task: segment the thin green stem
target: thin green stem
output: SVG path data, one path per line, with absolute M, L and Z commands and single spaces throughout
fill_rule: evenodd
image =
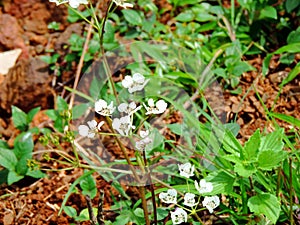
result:
M 289 196 L 290 200 L 289 205 L 290 205 L 289 212 L 290 224 L 294 224 L 293 213 L 293 203 L 294 205 L 293 198 L 293 186 L 292 181 L 293 171 L 292 164 L 292 160 L 293 159 L 289 158 Z

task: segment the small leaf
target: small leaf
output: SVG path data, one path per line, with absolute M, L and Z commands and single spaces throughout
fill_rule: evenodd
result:
M 300 74 L 300 62 L 297 63 L 297 64 L 292 70 L 289 74 L 282 82 L 280 86 L 283 86 L 290 82 Z
M 82 189 L 82 193 L 85 195 L 87 195 L 92 199 L 96 196 L 97 192 L 96 182 L 95 181 L 92 175 L 90 175 L 84 178 L 84 179 L 80 181 L 80 186 Z
M 0 148 L 0 165 L 8 169 L 9 170 L 14 170 L 16 165 L 17 165 L 17 159 L 13 151 L 12 150 L 4 149 Z
M 144 218 L 144 212 L 142 208 L 137 208 L 134 210 L 134 214 L 138 217 L 140 217 Z
M 161 220 L 167 217 L 169 213 L 169 210 L 166 208 L 157 208 L 157 220 Z
M 76 221 L 86 221 L 90 220 L 89 212 L 87 208 L 86 208 L 82 210 L 79 215 L 76 219 Z M 98 211 L 98 209 L 96 208 L 92 208 L 94 216 L 95 215 L 97 215 Z
M 62 97 L 58 96 L 57 99 L 57 108 L 59 111 L 63 111 L 68 109 L 68 105 L 67 103 Z
M 267 18 L 277 19 L 277 12 L 275 8 L 271 6 L 266 6 L 265 8 L 261 10 L 259 18 L 261 19 L 266 18 Z
M 27 133 L 23 133 L 16 138 L 14 142 L 14 152 L 18 159 L 19 159 L 25 156 L 26 155 L 31 154 L 33 150 L 34 146 L 33 140 L 32 138 L 32 134 L 29 132 L 25 132 Z
M 33 109 L 28 112 L 27 117 L 27 121 L 28 123 L 32 122 L 33 119 L 36 114 L 40 111 L 41 107 L 37 107 Z
M 26 155 L 24 156 L 18 160 L 18 162 L 15 169 L 16 173 L 20 175 L 25 175 L 27 172 L 28 171 L 27 160 L 31 158 L 31 155 Z
M 77 217 L 77 213 L 76 209 L 70 206 L 65 206 L 63 209 L 66 214 L 70 217 L 75 219 Z
M 262 214 L 264 215 L 275 224 L 279 217 L 280 209 L 280 203 L 276 197 L 277 196 L 275 196 L 271 194 L 259 194 L 257 195 L 252 197 L 248 200 L 248 204 L 247 204 L 250 209 L 251 212 L 253 212 L 258 215 Z
M 24 176 L 22 175 L 17 174 L 15 171 L 9 171 L 8 175 L 7 180 L 8 185 L 10 185 L 24 178 Z
M 185 11 L 187 12 L 183 12 L 179 14 L 179 15 L 175 17 L 176 20 L 182 22 L 189 22 L 194 20 L 194 16 L 192 11 Z
M 15 106 L 12 106 L 12 119 L 15 127 L 20 130 L 23 131 L 25 131 L 27 129 L 28 125 L 27 121 L 27 117 L 26 113 L 22 111 L 22 110 Z
M 130 9 L 125 9 L 127 10 L 122 10 L 122 12 L 126 21 L 133 25 L 142 25 L 142 19 L 140 15 L 137 11 Z

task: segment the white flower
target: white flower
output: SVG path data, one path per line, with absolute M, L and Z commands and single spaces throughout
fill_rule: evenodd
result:
M 203 206 L 207 208 L 211 214 L 212 212 L 213 214 L 213 209 L 214 209 L 220 205 L 220 201 L 218 196 L 212 196 L 210 197 L 206 196 L 202 202 Z
M 95 103 L 95 111 L 99 114 L 103 116 L 112 116 L 110 115 L 114 112 L 115 108 L 114 106 L 113 108 L 113 102 L 111 101 L 112 102 L 108 105 L 106 101 L 102 99 L 100 99 L 96 102 Z
M 118 107 L 118 111 L 122 113 L 123 112 L 128 113 L 126 114 L 131 115 L 142 108 L 142 106 L 138 106 L 138 108 L 135 103 L 136 102 L 132 102 L 129 104 L 125 103 L 121 103 Z
M 173 212 L 171 212 L 171 217 L 173 224 L 179 224 L 185 222 L 187 222 L 187 215 L 186 211 L 181 208 L 175 208 L 177 209 Z
M 69 0 L 49 0 L 49 2 L 53 2 L 57 4 L 55 5 L 59 5 L 65 3 L 69 2 L 67 1 Z
M 137 141 L 135 147 L 136 145 L 137 150 L 141 150 L 139 151 L 145 150 L 146 146 L 154 141 L 149 137 L 149 130 L 145 130 L 147 131 L 140 131 L 140 137 L 143 138 L 139 141 Z
M 133 7 L 133 4 L 124 2 L 127 0 L 113 0 L 113 1 L 115 4 L 124 8 L 131 7 Z
M 117 118 L 113 119 L 112 126 L 115 130 L 116 130 L 123 136 L 128 136 L 130 129 L 134 129 L 136 127 L 131 124 L 130 116 L 123 116 L 125 117 Z
M 143 89 L 147 83 L 148 83 L 149 79 L 145 80 L 145 77 L 142 75 L 138 73 L 136 73 L 132 75 L 134 76 L 125 76 L 125 77 L 122 81 L 122 85 L 124 88 L 128 88 L 129 93 L 133 93 L 134 92 L 143 90 Z
M 88 4 L 88 1 L 86 0 L 69 0 L 69 3 L 72 8 L 76 8 L 79 7 L 80 4 Z
M 201 179 L 199 183 L 199 185 L 197 181 L 193 182 L 195 183 L 195 187 L 198 191 L 201 194 L 208 193 L 212 191 L 213 190 L 213 186 L 211 182 L 206 182 L 206 180 L 202 179 Z
M 191 193 L 186 193 L 184 197 L 184 202 L 183 204 L 187 206 L 192 207 L 196 205 L 197 203 L 195 201 L 195 194 Z
M 81 4 L 88 4 L 88 0 L 48 0 L 51 2 L 57 3 L 55 4 L 58 5 L 69 2 L 69 3 L 72 8 L 76 8 Z
M 148 101 L 148 103 L 149 107 L 147 107 L 143 102 L 143 104 L 146 109 L 147 110 L 146 115 L 153 114 L 159 114 L 163 113 L 166 109 L 167 108 L 167 104 L 164 100 L 160 100 L 155 103 L 157 104 L 154 104 L 154 101 L 151 97 Z
M 180 175 L 185 177 L 188 178 L 192 176 L 194 176 L 194 164 L 192 167 L 191 163 L 186 163 L 184 164 L 178 165 L 180 173 Z
M 79 133 L 81 136 L 91 138 L 95 137 L 95 134 L 99 131 L 97 130 L 101 130 L 101 127 L 104 123 L 104 121 L 101 121 L 97 126 L 97 122 L 94 120 L 92 120 L 87 122 L 88 126 L 84 125 L 81 125 L 78 127 Z
M 175 203 L 176 205 L 177 201 L 177 191 L 174 189 L 168 189 L 168 191 L 166 192 L 162 192 L 159 194 L 159 198 L 162 202 L 172 204 L 170 203 Z

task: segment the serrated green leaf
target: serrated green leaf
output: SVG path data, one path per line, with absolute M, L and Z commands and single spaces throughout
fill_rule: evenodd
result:
M 278 167 L 281 161 L 282 161 L 286 158 L 287 154 L 285 151 L 282 151 L 267 150 L 260 152 L 258 156 L 258 167 L 263 170 L 271 170 L 276 167 Z
M 15 127 L 20 130 L 23 131 L 24 131 L 28 128 L 27 117 L 26 113 L 22 111 L 22 110 L 15 106 L 12 106 L 12 119 Z
M 252 165 L 245 165 L 241 163 L 236 163 L 234 167 L 234 171 L 238 174 L 243 177 L 249 177 L 254 173 L 257 171 L 255 167 Z
M 126 9 L 122 10 L 122 12 L 126 21 L 133 25 L 142 25 L 142 19 L 140 15 L 137 11 L 130 9 Z
M 92 175 L 90 175 L 84 178 L 84 179 L 80 181 L 80 186 L 82 189 L 82 193 L 85 195 L 87 195 L 92 199 L 96 196 L 97 192 L 96 182 L 95 181 Z
M 271 194 L 259 194 L 257 195 L 252 197 L 248 200 L 248 204 L 247 204 L 250 209 L 251 212 L 253 212 L 258 215 L 262 214 L 264 215 L 275 224 L 279 217 L 280 211 L 280 203 L 276 197 L 277 196 L 275 196 Z
M 259 147 L 260 145 L 261 140 L 260 139 L 260 135 L 259 128 L 249 139 L 245 144 L 242 152 L 243 152 L 242 160 L 243 159 L 247 160 L 248 162 L 252 162 L 256 161 Z
M 8 175 L 7 180 L 8 185 L 10 185 L 24 178 L 24 176 L 22 175 L 17 174 L 15 171 L 9 171 Z
M 274 152 L 279 151 L 281 151 L 284 145 L 282 141 L 283 136 L 284 132 L 283 128 L 279 129 L 278 129 L 273 132 L 268 134 L 265 136 L 261 137 L 261 143 L 259 149 L 260 153 L 262 151 L 269 150 L 273 150 Z
M 235 179 L 236 178 L 232 175 L 223 171 L 217 171 L 219 172 L 214 172 L 209 174 L 205 179 L 213 184 L 213 188 L 212 192 L 208 193 L 211 195 L 215 195 L 223 193 L 224 194 L 228 194 L 232 192 L 233 190 L 233 186 Z
M 17 165 L 17 158 L 12 150 L 11 150 L 0 148 L 0 165 L 8 169 L 9 170 L 15 170 L 15 166 Z

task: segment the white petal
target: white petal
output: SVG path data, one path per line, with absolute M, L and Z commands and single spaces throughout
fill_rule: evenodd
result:
M 124 76 L 126 77 L 122 80 L 122 86 L 126 88 L 128 88 L 132 86 L 133 84 L 133 82 L 132 77 L 127 75 L 128 76 Z
M 87 123 L 90 128 L 91 129 L 95 129 L 97 126 L 97 122 L 94 120 L 90 120 L 92 121 L 88 121 Z
M 139 83 L 144 83 L 145 79 L 145 77 L 139 73 L 134 73 L 136 74 L 133 74 L 132 78 L 134 82 Z
M 99 123 L 97 127 L 98 130 L 101 130 L 101 128 L 104 124 L 106 122 L 103 121 L 99 122 Z
M 85 125 L 80 125 L 78 128 L 79 133 L 80 135 L 85 137 L 88 136 L 89 131 L 89 127 Z
M 151 97 L 148 101 L 148 105 L 151 107 L 154 107 L 155 106 L 154 101 Z
M 121 112 L 125 112 L 127 110 L 128 106 L 128 104 L 126 103 L 121 103 L 118 107 L 118 111 Z
M 99 100 L 95 102 L 95 110 L 96 112 L 100 111 L 104 108 L 107 108 L 107 102 L 105 100 L 101 99 L 99 99 Z

